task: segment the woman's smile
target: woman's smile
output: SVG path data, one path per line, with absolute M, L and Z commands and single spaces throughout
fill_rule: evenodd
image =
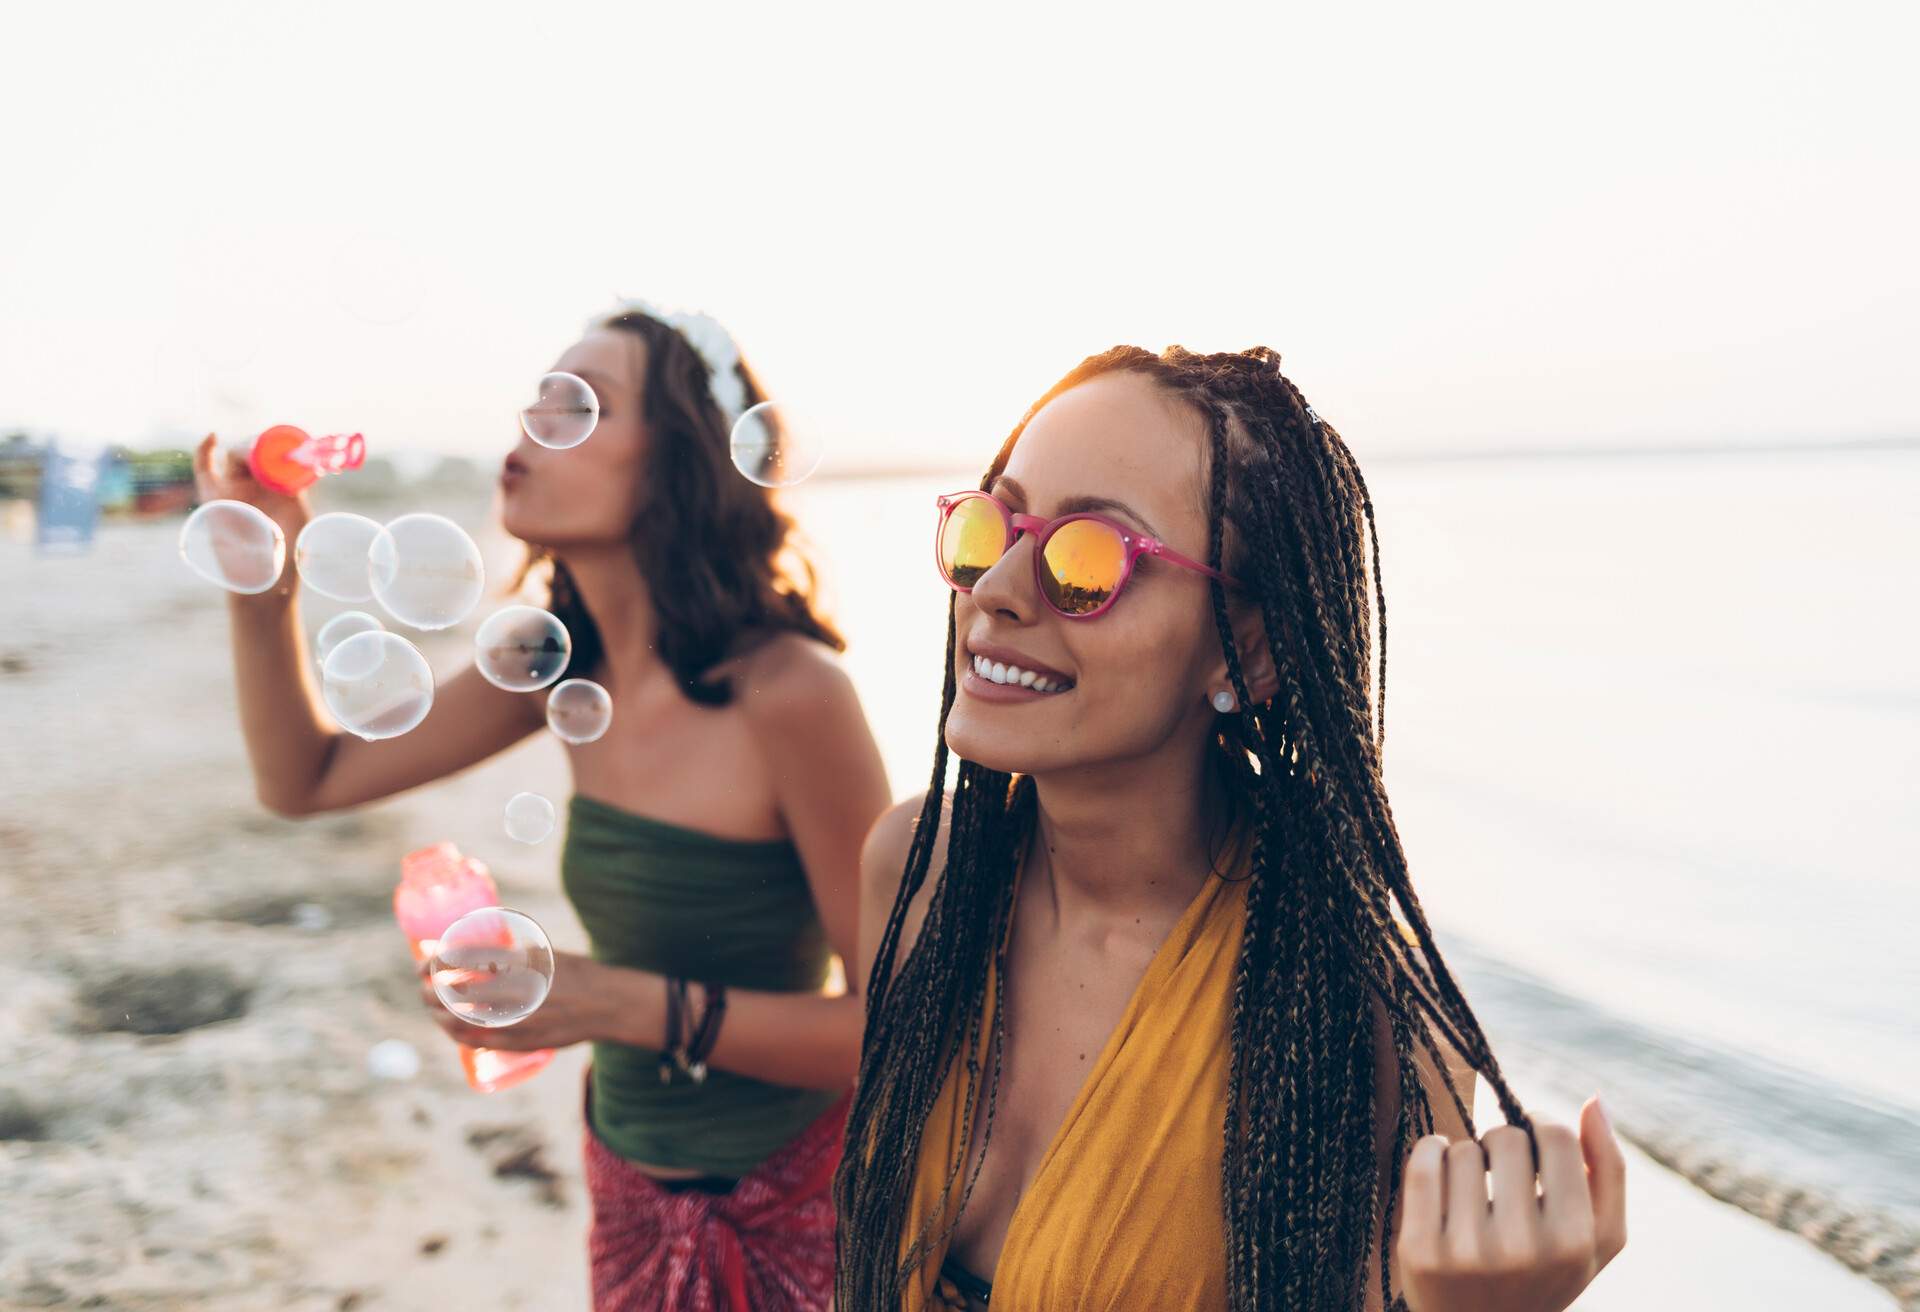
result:
M 1035 660 L 1011 648 L 970 640 L 966 646 L 967 665 L 960 683 L 961 689 L 971 696 L 990 702 L 1031 702 L 1060 696 L 1072 691 L 1076 683 L 1071 676 Z

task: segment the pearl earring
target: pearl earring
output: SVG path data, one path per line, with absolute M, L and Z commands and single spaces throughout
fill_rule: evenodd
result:
M 1216 692 L 1212 698 L 1212 706 L 1219 712 L 1223 714 L 1233 713 L 1237 708 L 1237 700 L 1233 691 L 1229 689 L 1223 689 Z

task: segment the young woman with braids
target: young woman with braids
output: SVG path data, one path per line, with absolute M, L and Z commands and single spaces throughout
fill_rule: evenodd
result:
M 590 440 L 560 451 L 521 438 L 502 462 L 501 521 L 549 578 L 549 606 L 572 634 L 569 676 L 590 677 L 610 690 L 615 712 L 603 738 L 567 748 L 573 782 L 561 881 L 591 940 L 592 955 L 558 954 L 552 990 L 539 1012 L 511 1028 L 478 1029 L 453 1016 L 422 982 L 424 1003 L 450 1038 L 500 1051 L 593 1044 L 583 1145 L 592 1214 L 588 1238 L 594 1307 L 601 1312 L 816 1309 L 828 1299 L 834 1259 L 829 1185 L 860 1041 L 860 1001 L 824 992 L 832 953 L 854 953 L 860 843 L 890 798 L 879 753 L 837 653 L 843 642 L 815 605 L 810 569 L 795 555 L 791 521 L 769 494 L 732 468 L 727 440 L 734 417 L 764 396 L 717 323 L 638 307 L 599 322 L 553 364 L 593 387 L 601 410 Z M 262 802 L 294 817 L 352 808 L 458 772 L 544 729 L 544 695 L 504 692 L 470 668 L 445 682 L 421 725 L 397 739 L 369 743 L 337 729 L 316 701 L 290 573 L 271 593 L 233 597 L 234 649 L 243 729 Z M 199 454 L 201 494 L 258 503 L 294 539 L 309 517 L 305 500 L 267 491 L 208 443 Z
M 940 733 L 929 794 L 883 817 L 865 844 L 860 958 L 868 1010 L 865 1044 L 837 1187 L 840 1309 L 1011 1308 L 1558 1312 L 1624 1245 L 1624 1160 L 1595 1099 L 1582 1108 L 1578 1131 L 1528 1120 L 1434 942 L 1408 873 L 1382 784 L 1385 612 L 1374 549 L 1382 647 L 1380 718 L 1372 712 L 1366 542 L 1374 511 L 1352 454 L 1283 375 L 1271 350 L 1211 355 L 1118 348 L 1083 362 L 1039 401 L 1003 445 L 979 491 L 940 498 L 937 555 L 953 597 Z M 1472 1070 L 1490 1081 L 1508 1123 L 1476 1138 L 1471 1129 Z M 950 752 L 961 759 L 950 807 L 942 793 Z

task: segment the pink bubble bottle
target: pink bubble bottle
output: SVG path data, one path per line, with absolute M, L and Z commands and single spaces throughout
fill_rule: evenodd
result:
M 485 864 L 463 856 L 452 842 L 441 842 L 408 854 L 402 861 L 402 877 L 394 892 L 395 917 L 410 943 L 416 965 L 434 954 L 439 936 L 459 917 L 478 908 L 500 905 L 496 886 Z M 493 1092 L 519 1083 L 540 1072 L 556 1055 L 552 1048 L 530 1052 L 500 1051 L 461 1044 L 459 1048 L 461 1064 L 471 1087 L 480 1092 Z
M 256 481 L 269 488 L 287 495 L 295 495 L 324 476 L 359 468 L 365 459 L 365 441 L 360 433 L 311 437 L 303 430 L 293 425 L 276 425 L 267 429 L 256 438 L 248 453 L 249 467 Z

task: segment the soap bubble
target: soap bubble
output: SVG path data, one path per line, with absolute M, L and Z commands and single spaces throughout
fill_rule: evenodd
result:
M 552 684 L 565 670 L 571 651 L 571 638 L 563 623 L 549 612 L 529 605 L 513 605 L 496 612 L 480 625 L 475 638 L 475 664 L 480 673 L 493 685 L 512 692 L 534 691 Z
M 413 1045 L 402 1039 L 390 1038 L 372 1045 L 367 1054 L 368 1071 L 374 1078 L 393 1081 L 406 1081 L 418 1074 L 421 1064 L 419 1053 Z
M 343 601 L 364 601 L 372 598 L 367 556 L 371 545 L 381 531 L 381 525 L 365 516 L 344 512 L 329 512 L 312 519 L 296 538 L 294 555 L 296 568 L 306 586 L 322 596 Z
M 612 710 L 611 697 L 603 687 L 590 679 L 566 679 L 555 686 L 548 699 L 546 713 L 548 725 L 556 735 L 570 744 L 581 745 L 593 742 L 605 734 L 610 725 Z
M 407 639 L 383 630 L 360 632 L 341 641 L 329 654 L 322 670 L 322 693 L 327 706 L 343 727 L 368 741 L 394 737 L 412 730 L 425 718 L 433 703 L 434 686 L 430 667 L 422 654 Z
M 393 617 L 417 629 L 430 630 L 448 628 L 467 616 L 480 599 L 485 582 L 482 555 L 470 536 L 450 519 L 431 513 L 414 513 L 392 520 L 373 538 L 368 555 L 372 595 Z
M 528 792 L 516 793 L 507 803 L 504 814 L 506 834 L 520 843 L 535 844 L 547 838 L 555 827 L 555 808 L 552 802 L 540 795 Z
M 262 594 L 276 585 L 284 567 L 286 546 L 283 532 L 276 523 L 256 507 L 238 500 L 214 500 L 201 505 L 188 517 L 177 541 L 182 559 L 202 577 L 230 591 L 243 594 Z
M 824 455 L 824 442 L 816 428 L 800 422 L 774 402 L 763 402 L 748 409 L 733 426 L 730 441 L 732 463 L 749 480 L 763 487 L 774 488 L 795 485 L 813 473 Z
M 438 939 L 429 966 L 429 976 L 439 1000 L 457 1016 L 471 1024 L 496 1028 L 513 1024 L 535 1012 L 549 993 L 555 968 L 552 946 L 538 923 L 522 913 L 502 907 L 485 907 L 470 911 L 453 922 Z
M 599 415 L 599 401 L 592 388 L 582 379 L 570 373 L 554 372 L 543 376 L 539 383 L 537 400 L 519 413 L 522 430 L 536 443 L 552 449 L 567 449 L 583 443 L 596 427 Z
M 382 234 L 368 232 L 357 235 L 343 244 L 335 255 L 332 284 L 338 301 L 352 316 L 374 325 L 391 326 L 402 322 L 414 313 L 422 299 L 422 283 L 417 259 L 403 242 Z
M 352 610 L 340 613 L 329 620 L 319 629 L 314 640 L 316 661 L 323 666 L 331 653 L 341 642 L 359 633 L 384 630 L 384 626 L 378 618 L 362 611 Z

